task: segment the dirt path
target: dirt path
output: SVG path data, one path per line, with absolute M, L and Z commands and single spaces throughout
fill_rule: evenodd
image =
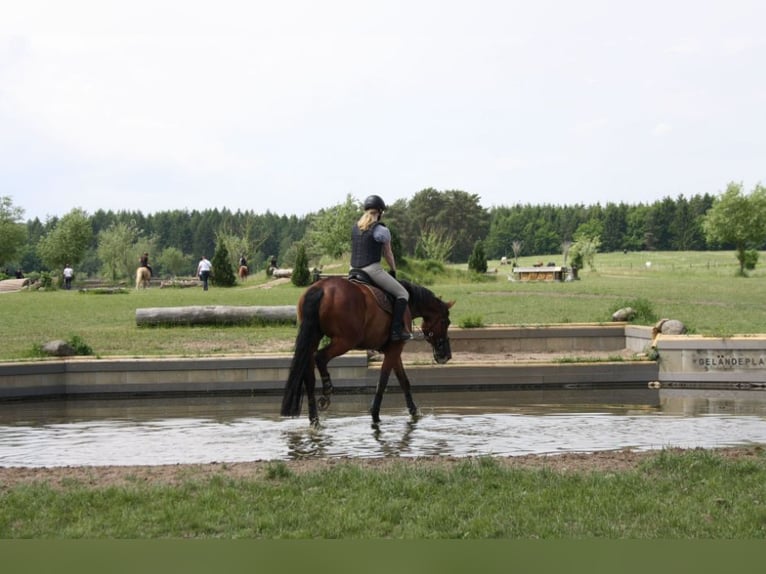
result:
M 203 480 L 216 476 L 237 479 L 261 478 L 274 463 L 266 460 L 242 463 L 141 466 L 60 467 L 50 468 L 0 468 L 0 491 L 25 483 L 47 482 L 51 487 L 64 486 L 74 481 L 92 487 L 119 486 L 133 484 L 178 484 L 191 480 Z M 622 472 L 634 469 L 642 462 L 657 453 L 624 450 L 592 453 L 570 453 L 555 455 L 528 455 L 512 457 L 495 457 L 506 467 L 529 469 L 547 469 L 558 472 Z M 323 470 L 337 465 L 350 464 L 373 468 L 384 469 L 394 464 L 401 465 L 449 467 L 470 459 L 451 457 L 435 457 L 409 458 L 399 457 L 372 459 L 314 459 L 283 462 L 289 469 L 297 473 Z M 764 447 L 755 446 L 715 449 L 722 457 L 746 460 L 763 459 Z

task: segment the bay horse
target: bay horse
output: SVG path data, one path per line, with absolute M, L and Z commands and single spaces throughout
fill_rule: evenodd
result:
M 249 270 L 247 266 L 245 265 L 240 265 L 238 271 L 238 275 L 240 279 L 240 280 L 245 281 L 247 278 L 249 274 Z
M 282 416 L 300 416 L 304 389 L 308 399 L 309 421 L 315 427 L 318 423 L 318 409 L 325 410 L 329 405 L 333 388 L 328 368 L 329 361 L 351 350 L 377 350 L 385 354 L 370 411 L 374 423 L 379 423 L 382 398 L 392 370 L 398 379 L 410 414 L 415 417 L 418 412 L 410 391 L 410 383 L 400 358 L 406 341 L 390 341 L 391 312 L 382 308 L 372 290 L 378 288 L 337 276 L 321 279 L 306 289 L 298 301 L 297 312 L 300 325 L 296 338 L 294 354 L 284 391 L 281 412 Z M 405 324 L 410 324 L 413 318 L 422 317 L 421 329 L 425 339 L 431 346 L 435 362 L 445 364 L 452 356 L 447 332 L 450 324 L 449 311 L 455 301 L 445 302 L 424 287 L 402 280 L 402 284 L 409 292 L 409 307 L 405 315 Z M 322 384 L 322 395 L 317 403 L 314 392 L 316 380 L 315 367 L 319 372 Z M 318 349 L 323 336 L 330 342 Z
M 136 273 L 136 289 L 143 288 L 148 288 L 150 284 L 151 274 L 148 268 L 143 266 L 137 268 Z

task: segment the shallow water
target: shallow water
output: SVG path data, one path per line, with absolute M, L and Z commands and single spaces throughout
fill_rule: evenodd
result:
M 519 392 L 426 393 L 416 397 L 423 415 L 414 420 L 404 410 L 401 394 L 387 395 L 380 425 L 373 426 L 367 411 L 369 396 L 336 396 L 317 430 L 310 428 L 305 416 L 293 420 L 278 417 L 278 397 L 221 397 L 202 399 L 152 399 L 96 401 L 51 401 L 0 404 L 0 466 L 148 465 L 297 459 L 304 457 L 413 457 L 434 455 L 453 456 L 548 454 L 626 449 L 642 451 L 668 447 L 705 448 L 766 443 L 766 391 L 662 391 L 660 406 L 625 402 L 632 395 L 600 395 L 599 401 L 581 391 L 542 394 Z

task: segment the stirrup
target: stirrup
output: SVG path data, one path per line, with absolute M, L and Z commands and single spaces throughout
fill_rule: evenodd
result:
M 405 341 L 414 340 L 415 337 L 410 333 L 403 331 L 399 333 L 392 333 L 390 337 L 390 341 Z

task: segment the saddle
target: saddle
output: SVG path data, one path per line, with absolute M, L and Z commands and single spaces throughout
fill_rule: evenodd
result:
M 351 282 L 365 287 L 370 291 L 379 307 L 387 313 L 393 313 L 393 307 L 394 297 L 374 284 L 367 273 L 361 269 L 350 269 L 347 279 Z

